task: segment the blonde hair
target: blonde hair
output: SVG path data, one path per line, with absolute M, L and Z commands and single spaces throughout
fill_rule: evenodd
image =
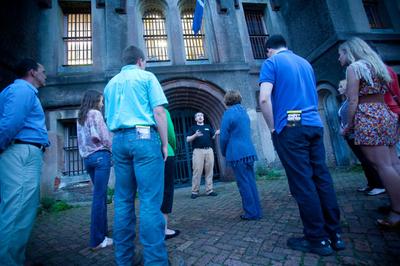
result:
M 381 78 L 386 82 L 390 83 L 391 78 L 385 65 L 379 56 L 366 42 L 361 39 L 357 37 L 353 37 L 339 46 L 339 50 L 341 50 L 346 56 L 347 60 L 350 65 L 354 70 L 358 78 L 364 78 L 368 83 L 373 84 L 371 74 L 366 64 L 373 68 L 377 76 Z

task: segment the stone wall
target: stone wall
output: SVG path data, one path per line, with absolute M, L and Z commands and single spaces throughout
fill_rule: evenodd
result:
M 39 7 L 36 1 L 12 0 L 14 1 L 2 1 L 0 11 L 0 30 L 1 34 L 0 49 L 0 91 L 14 80 L 14 67 L 20 60 L 26 57 L 38 59 L 37 47 L 38 43 L 38 31 L 39 33 L 38 23 L 41 9 Z

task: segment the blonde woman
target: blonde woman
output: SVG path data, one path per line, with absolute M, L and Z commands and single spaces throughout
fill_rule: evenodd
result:
M 359 38 L 355 37 L 340 45 L 339 50 L 339 61 L 342 66 L 346 66 L 347 93 L 349 104 L 347 115 L 347 124 L 342 131 L 345 136 L 354 128 L 354 145 L 360 145 L 362 151 L 367 158 L 378 172 L 391 199 L 392 209 L 387 219 L 378 219 L 377 224 L 385 228 L 400 227 L 400 162 L 396 155 L 395 146 L 398 140 L 398 125 L 397 127 L 398 116 L 389 110 L 384 101 L 384 95 L 387 91 L 387 85 L 391 80 L 390 76 L 385 65 L 380 58 L 364 41 Z
M 373 196 L 381 194 L 386 192 L 386 191 L 381 181 L 378 173 L 365 156 L 362 151 L 360 145 L 354 145 L 354 133 L 350 132 L 344 137 L 352 151 L 359 161 L 364 172 L 364 174 L 367 180 L 367 186 L 358 188 L 357 191 L 366 193 L 366 195 Z M 345 97 L 344 101 L 339 109 L 338 113 L 341 126 L 344 127 L 348 124 L 347 120 L 348 106 L 348 101 L 346 91 L 347 89 L 346 80 L 340 81 L 338 89 L 339 93 Z

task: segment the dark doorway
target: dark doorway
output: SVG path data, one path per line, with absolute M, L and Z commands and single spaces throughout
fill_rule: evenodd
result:
M 186 142 L 186 138 L 191 126 L 195 123 L 194 118 L 194 114 L 199 110 L 191 109 L 176 109 L 170 111 L 172 120 L 174 125 L 176 137 L 177 147 L 175 154 L 176 164 L 176 168 L 175 185 L 187 185 L 191 184 L 192 174 L 192 148 L 191 144 Z M 217 157 L 216 150 L 213 146 L 215 159 L 214 166 L 214 180 L 218 179 L 220 175 L 219 171 L 219 167 Z M 206 115 L 205 118 L 205 123 L 210 125 L 210 123 Z

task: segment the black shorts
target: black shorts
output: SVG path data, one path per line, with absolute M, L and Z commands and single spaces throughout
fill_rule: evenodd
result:
M 173 199 L 174 193 L 174 189 L 175 167 L 175 156 L 168 156 L 166 162 L 165 161 L 164 180 L 164 191 L 163 200 L 161 208 L 161 212 L 165 214 L 168 214 L 172 212 Z

